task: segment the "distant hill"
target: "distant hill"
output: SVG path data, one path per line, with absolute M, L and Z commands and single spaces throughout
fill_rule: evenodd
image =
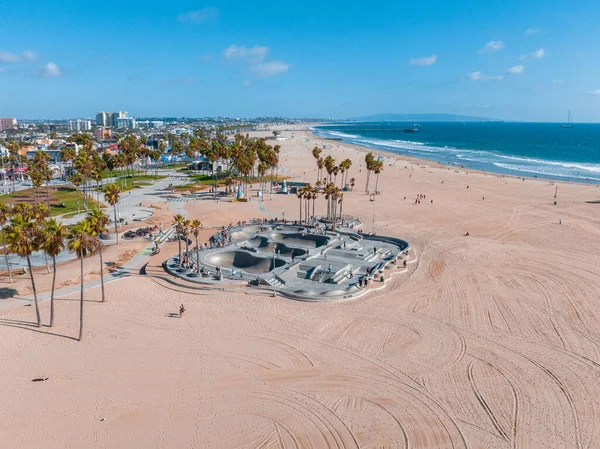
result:
M 439 122 L 458 121 L 462 122 L 473 121 L 488 121 L 492 119 L 481 117 L 449 114 L 437 114 L 433 113 L 423 114 L 388 114 L 376 114 L 368 116 L 357 117 L 353 119 L 357 121 L 374 122 L 386 121 L 409 122 Z

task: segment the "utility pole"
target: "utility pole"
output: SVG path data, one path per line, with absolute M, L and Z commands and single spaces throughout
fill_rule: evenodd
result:
M 557 205 L 557 196 L 558 186 L 556 186 L 554 198 L 554 205 Z

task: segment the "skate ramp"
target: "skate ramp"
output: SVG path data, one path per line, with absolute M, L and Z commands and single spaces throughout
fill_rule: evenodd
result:
M 271 240 L 278 242 L 283 242 L 287 243 L 311 248 L 315 248 L 326 245 L 330 239 L 326 236 L 313 234 L 289 233 L 291 234 L 283 233 L 270 233 L 269 236 Z
M 207 256 L 205 260 L 209 264 L 223 268 L 235 268 L 253 274 L 264 274 L 269 271 L 271 271 L 275 268 L 283 266 L 286 262 L 282 259 L 269 257 L 258 257 L 246 251 L 239 250 L 227 251 L 214 253 Z

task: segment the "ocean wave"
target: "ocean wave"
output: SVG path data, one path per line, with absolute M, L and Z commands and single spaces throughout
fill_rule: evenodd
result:
M 341 138 L 348 143 L 397 153 L 401 152 L 413 156 L 436 161 L 451 165 L 471 166 L 487 170 L 494 171 L 494 167 L 517 172 L 572 179 L 600 181 L 600 164 L 550 160 L 502 154 L 492 151 L 458 148 L 450 146 L 436 146 L 421 142 L 393 139 L 389 140 L 373 138 L 333 131 L 318 129 L 317 135 L 330 135 Z
M 556 170 L 550 170 L 544 169 L 544 167 L 540 165 L 536 166 L 525 166 L 523 165 L 494 162 L 493 165 L 497 166 L 497 167 L 514 171 L 524 173 L 529 173 L 542 175 L 547 176 L 557 176 L 570 179 L 591 180 L 600 181 L 600 177 L 596 177 L 592 175 L 588 176 L 582 175 L 580 172 L 574 173 L 568 171 L 558 172 L 558 174 Z
M 326 131 L 327 134 L 332 135 L 338 137 L 354 138 L 358 138 L 361 136 L 356 135 L 348 134 L 335 131 Z

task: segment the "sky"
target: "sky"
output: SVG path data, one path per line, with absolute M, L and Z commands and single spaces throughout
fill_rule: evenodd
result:
M 15 7 L 14 1 L 0 0 L 0 117 L 64 119 L 94 117 L 97 111 L 127 110 L 134 117 L 166 116 L 187 117 L 219 116 L 240 117 L 267 116 L 345 118 L 380 113 L 445 113 L 471 115 L 514 121 L 565 121 L 569 108 L 575 122 L 600 122 L 600 3 L 596 0 L 561 1 L 555 0 L 442 0 L 358 2 L 330 0 L 293 2 L 275 1 L 120 1 L 28 0 Z

